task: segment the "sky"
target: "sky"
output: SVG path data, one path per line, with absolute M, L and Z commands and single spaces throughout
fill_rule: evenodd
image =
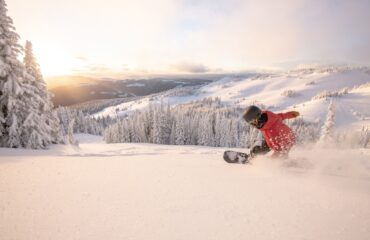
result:
M 9 15 L 13 20 L 22 43 L 29 39 L 33 44 L 35 54 L 45 76 L 64 75 L 89 75 L 110 77 L 115 76 L 178 73 L 213 73 L 242 71 L 252 69 L 278 69 L 295 67 L 301 64 L 329 64 L 340 63 L 370 65 L 370 0 L 178 0 L 26 0 L 6 0 Z

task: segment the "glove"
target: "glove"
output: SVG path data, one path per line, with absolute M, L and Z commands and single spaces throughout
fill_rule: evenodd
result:
M 301 114 L 300 113 L 296 111 L 292 111 L 291 114 L 294 116 L 292 117 L 297 117 Z

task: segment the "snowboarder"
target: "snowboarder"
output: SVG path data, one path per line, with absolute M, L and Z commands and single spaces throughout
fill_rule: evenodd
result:
M 253 157 L 260 154 L 264 154 L 272 150 L 274 151 L 272 157 L 287 157 L 290 150 L 296 142 L 295 136 L 293 132 L 287 125 L 283 123 L 283 120 L 288 119 L 295 118 L 299 116 L 299 112 L 295 111 L 292 111 L 284 113 L 274 113 L 270 111 L 263 111 L 257 107 L 252 105 L 248 107 L 242 117 L 250 124 L 260 130 L 261 130 L 264 140 L 261 145 L 255 146 L 251 149 L 250 155 Z

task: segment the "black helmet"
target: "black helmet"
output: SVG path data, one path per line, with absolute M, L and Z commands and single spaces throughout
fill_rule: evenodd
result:
M 259 108 L 253 105 L 248 107 L 243 115 L 243 118 L 249 123 L 250 123 L 256 120 L 261 116 L 262 112 Z

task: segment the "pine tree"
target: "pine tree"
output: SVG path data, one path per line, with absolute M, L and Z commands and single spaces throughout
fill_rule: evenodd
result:
M 154 113 L 153 134 L 153 143 L 160 144 L 169 144 L 170 140 L 171 127 L 169 119 L 170 117 L 170 110 L 168 106 L 167 110 L 164 110 L 164 107 L 163 102 L 160 106 L 156 108 Z
M 59 125 L 59 121 L 56 117 L 55 113 L 53 113 L 53 106 L 50 95 L 48 91 L 39 66 L 33 52 L 32 42 L 26 41 L 24 61 L 23 61 L 26 68 L 27 72 L 31 77 L 30 80 L 30 84 L 35 87 L 35 92 L 36 110 L 39 117 L 38 125 L 40 133 L 41 131 L 45 137 L 50 139 L 50 141 L 46 141 L 44 138 L 44 141 L 47 145 L 50 142 L 59 143 L 61 138 L 60 134 Z
M 185 129 L 185 120 L 184 116 L 180 113 L 180 115 L 177 119 L 176 127 L 175 130 L 176 132 L 175 137 L 175 141 L 176 145 L 184 145 L 186 144 Z
M 27 102 L 23 100 L 23 95 L 25 87 L 22 79 L 25 77 L 25 70 L 21 62 L 17 58 L 22 51 L 22 47 L 18 43 L 19 37 L 15 30 L 12 19 L 7 14 L 7 8 L 4 0 L 0 0 L 0 79 L 0 146 L 5 147 L 22 147 L 21 138 L 21 129 L 25 116 L 25 112 L 27 109 Z
M 220 133 L 220 146 L 225 147 L 231 147 L 231 138 L 230 134 L 231 128 L 231 121 L 223 116 L 222 115 L 221 122 L 221 128 L 219 129 Z
M 186 127 L 188 130 L 188 138 L 189 142 L 186 144 L 194 145 L 198 145 L 199 140 L 198 136 L 199 122 L 199 114 L 195 114 L 192 110 L 190 113 L 190 116 L 186 119 L 189 121 L 186 121 L 187 126 Z
M 74 119 L 70 110 L 65 107 L 58 107 L 55 111 L 55 112 L 60 123 L 60 126 L 59 131 L 60 131 L 59 135 L 60 135 L 62 140 L 60 141 L 63 143 L 68 144 L 70 143 L 68 135 L 70 134 L 70 130 L 69 129 L 70 125 L 73 127 L 74 124 L 71 124 L 69 123 L 75 120 Z M 72 131 L 73 133 L 73 128 Z
M 214 116 L 215 115 L 208 112 L 203 114 L 202 113 L 202 117 L 199 121 L 198 136 L 198 142 L 200 145 L 209 146 L 214 146 L 214 132 L 213 134 L 214 126 Z
M 168 144 L 173 145 L 177 144 L 176 143 L 175 141 L 176 139 L 176 122 L 177 121 L 173 120 L 171 128 L 170 139 L 170 143 Z
M 154 110 L 153 127 L 153 143 L 157 144 L 161 144 L 162 136 L 161 128 L 160 123 L 160 114 L 157 109 Z
M 324 125 L 322 126 L 320 138 L 319 143 L 322 144 L 320 145 L 325 144 L 333 140 L 333 132 L 335 120 L 335 105 L 333 101 L 331 101 L 328 108 L 328 112 Z
M 67 137 L 67 143 L 74 145 L 78 145 L 78 141 L 74 139 L 73 131 L 73 127 L 75 120 L 76 119 L 73 119 L 69 122 L 68 127 L 68 133 L 66 137 Z
M 230 133 L 230 141 L 231 139 L 230 145 L 231 147 L 235 147 L 239 146 L 240 136 L 240 132 L 239 125 L 237 121 L 233 119 L 231 119 L 231 123 L 230 130 L 229 135 Z
M 27 116 L 22 128 L 21 127 L 23 145 L 28 148 L 44 148 L 52 142 L 51 135 L 52 128 L 49 124 L 50 118 L 47 114 L 51 115 L 51 110 L 45 83 L 36 60 L 33 54 L 32 45 L 28 40 L 26 43 L 24 61 L 23 61 L 27 74 L 24 79 L 24 82 L 27 89 L 24 94 L 24 96 L 28 101 Z

